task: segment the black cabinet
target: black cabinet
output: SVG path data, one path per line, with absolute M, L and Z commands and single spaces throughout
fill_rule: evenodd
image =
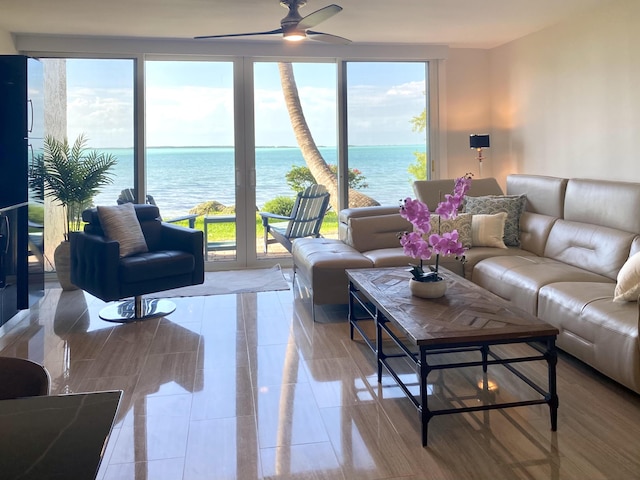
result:
M 21 247 L 19 239 L 20 221 L 24 216 L 25 206 L 18 206 L 0 209 L 0 326 L 16 314 L 19 310 L 19 292 L 18 277 L 24 277 L 25 273 L 24 269 L 25 263 L 20 258 L 25 256 L 19 254 Z
M 43 235 L 44 202 L 40 192 L 30 191 L 28 184 L 29 162 L 37 155 L 42 154 L 43 120 L 43 82 L 42 67 L 39 61 L 20 55 L 0 55 L 0 326 L 21 309 L 27 308 L 41 298 L 44 290 Z

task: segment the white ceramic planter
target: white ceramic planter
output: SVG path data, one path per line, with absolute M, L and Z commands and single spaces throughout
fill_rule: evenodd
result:
M 77 290 L 79 288 L 72 283 L 71 284 L 70 275 L 70 241 L 62 241 L 56 248 L 54 252 L 54 260 L 57 277 L 62 289 L 65 291 Z
M 442 280 L 434 282 L 420 282 L 411 278 L 409 282 L 409 287 L 412 295 L 418 297 L 428 299 L 439 298 L 445 295 L 447 285 L 446 281 Z

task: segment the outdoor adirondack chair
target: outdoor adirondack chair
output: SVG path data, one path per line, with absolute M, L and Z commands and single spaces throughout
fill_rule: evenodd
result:
M 277 242 L 281 244 L 291 253 L 293 239 L 308 237 L 320 237 L 320 230 L 329 202 L 329 194 L 324 186 L 314 184 L 298 194 L 290 216 L 285 216 L 267 212 L 260 212 L 264 229 L 264 253 L 268 252 L 268 244 Z M 268 223 L 274 220 L 278 223 Z M 269 233 L 273 238 L 269 239 Z
M 117 204 L 132 203 L 136 203 L 135 189 L 131 188 L 126 189 L 122 190 L 120 195 L 117 200 Z M 174 223 L 183 221 L 188 220 L 189 228 L 195 228 L 195 219 L 199 216 L 196 214 L 189 214 L 167 220 L 161 219 L 163 221 L 167 223 Z M 152 195 L 146 195 L 146 203 L 152 205 L 157 206 L 157 205 Z

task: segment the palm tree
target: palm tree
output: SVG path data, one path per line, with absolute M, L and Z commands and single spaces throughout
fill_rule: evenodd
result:
M 76 231 L 80 229 L 81 215 L 82 211 L 91 205 L 94 197 L 102 187 L 113 182 L 112 174 L 108 172 L 117 162 L 116 157 L 111 154 L 99 153 L 95 150 L 88 152 L 86 147 L 87 139 L 81 134 L 71 147 L 66 138 L 61 141 L 50 135 L 45 137 L 44 144 L 44 154 L 36 157 L 30 171 L 30 186 L 37 195 L 53 197 L 63 208 L 66 220 L 64 227 L 64 240 L 68 241 L 69 229 Z
M 334 211 L 338 211 L 338 188 L 337 177 L 330 169 L 316 145 L 307 123 L 303 112 L 293 71 L 292 63 L 287 62 L 278 63 L 283 93 L 295 136 L 309 170 L 318 184 L 325 185 L 331 196 L 331 205 Z M 349 207 L 358 207 L 380 205 L 377 201 L 357 190 L 349 189 Z

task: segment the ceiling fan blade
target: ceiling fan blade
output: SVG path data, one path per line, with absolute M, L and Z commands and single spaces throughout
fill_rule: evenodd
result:
M 320 23 L 328 19 L 343 10 L 341 6 L 333 4 L 322 8 L 302 18 L 298 23 L 297 27 L 300 29 L 306 29 L 314 27 Z
M 328 43 L 337 44 L 348 44 L 352 43 L 352 41 L 343 37 L 338 36 L 315 31 L 307 30 L 306 33 L 308 37 L 313 40 L 320 41 Z
M 217 35 L 201 36 L 197 36 L 193 39 L 201 39 L 224 38 L 233 37 L 252 36 L 263 35 L 278 34 L 282 34 L 284 29 L 280 28 L 274 30 L 262 32 L 253 32 L 247 33 L 231 34 Z

